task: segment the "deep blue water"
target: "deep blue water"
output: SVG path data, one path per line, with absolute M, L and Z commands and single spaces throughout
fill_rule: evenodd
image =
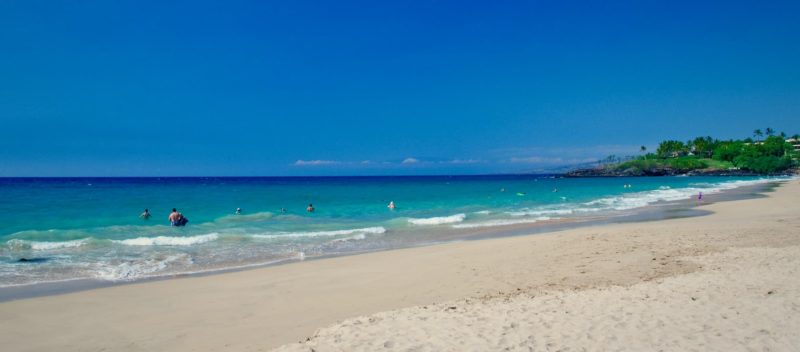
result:
M 456 238 L 460 235 L 494 227 L 548 222 L 629 211 L 657 202 L 687 199 L 701 192 L 710 195 L 725 189 L 768 181 L 761 178 L 676 177 L 644 178 L 560 178 L 538 175 L 495 176 L 215 178 L 0 178 L 0 286 L 78 279 L 133 280 L 148 277 L 231 268 L 326 255 L 409 246 Z M 171 227 L 166 219 L 174 206 L 190 220 L 187 227 Z M 149 208 L 153 217 L 147 221 L 139 218 L 144 208 Z M 305 212 L 309 202 L 317 209 L 314 213 Z M 386 207 L 393 200 L 398 207 L 393 210 Z M 236 208 L 242 208 L 242 215 L 234 214 Z

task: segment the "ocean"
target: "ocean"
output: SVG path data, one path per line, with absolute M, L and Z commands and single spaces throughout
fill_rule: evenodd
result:
M 321 177 L 71 178 L 0 178 L 0 287 L 80 280 L 124 282 L 192 273 L 201 273 L 340 255 L 461 240 L 510 227 L 526 227 L 620 216 L 654 205 L 690 199 L 702 191 L 706 200 L 725 190 L 775 181 L 781 178 L 741 177 L 562 178 L 548 175 L 507 175 L 499 176 Z M 175 207 L 190 220 L 186 227 L 171 227 L 166 218 Z M 153 217 L 147 220 L 138 217 L 148 207 Z M 310 202 L 316 207 L 313 213 L 305 211 Z M 395 210 L 386 207 L 391 200 L 396 204 Z

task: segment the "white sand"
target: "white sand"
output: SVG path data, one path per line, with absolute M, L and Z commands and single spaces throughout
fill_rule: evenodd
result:
M 397 310 L 351 319 L 321 330 L 308 342 L 285 346 L 277 351 L 368 351 L 385 350 L 408 351 L 540 351 L 554 350 L 699 351 L 800 351 L 800 245 L 786 248 L 759 248 L 733 249 L 723 253 L 691 258 L 704 267 L 700 272 L 629 286 L 573 291 L 557 291 L 540 295 L 516 294 L 488 299 L 469 299 L 433 305 Z
M 701 217 L 589 227 L 541 235 L 473 241 L 320 260 L 218 275 L 150 282 L 0 303 L 0 349 L 4 351 L 260 351 L 313 337 L 306 345 L 285 346 L 289 349 L 346 350 L 381 350 L 385 344 L 395 350 L 494 350 L 506 346 L 544 350 L 730 350 L 799 350 L 795 331 L 800 331 L 797 318 L 798 247 L 800 243 L 800 184 L 795 179 L 764 198 L 720 203 L 702 206 L 715 214 Z M 379 321 L 358 324 L 347 318 L 375 314 Z

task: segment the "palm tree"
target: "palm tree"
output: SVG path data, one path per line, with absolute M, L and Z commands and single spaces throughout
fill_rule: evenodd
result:
M 775 132 L 773 129 L 768 127 L 767 129 L 766 127 L 766 135 L 769 136 L 773 136 Z
M 640 151 L 641 153 L 645 153 L 647 149 L 645 146 L 640 146 Z M 647 159 L 647 154 L 644 155 L 645 159 Z
M 756 139 L 757 142 L 762 135 L 763 137 L 763 132 L 759 129 L 757 129 L 753 131 L 753 134 Z

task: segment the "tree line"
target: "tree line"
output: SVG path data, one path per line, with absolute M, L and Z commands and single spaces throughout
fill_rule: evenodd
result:
M 684 157 L 706 158 L 730 163 L 734 166 L 743 169 L 761 173 L 772 173 L 784 171 L 795 166 L 798 155 L 792 143 L 786 141 L 787 136 L 784 132 L 777 133 L 771 128 L 767 128 L 765 132 L 759 129 L 753 130 L 753 138 L 722 140 L 716 139 L 709 136 L 695 138 L 686 142 L 675 140 L 665 140 L 659 144 L 655 154 L 649 154 L 644 157 L 649 157 L 662 159 Z M 796 134 L 792 136 L 796 144 L 800 139 L 800 135 Z

